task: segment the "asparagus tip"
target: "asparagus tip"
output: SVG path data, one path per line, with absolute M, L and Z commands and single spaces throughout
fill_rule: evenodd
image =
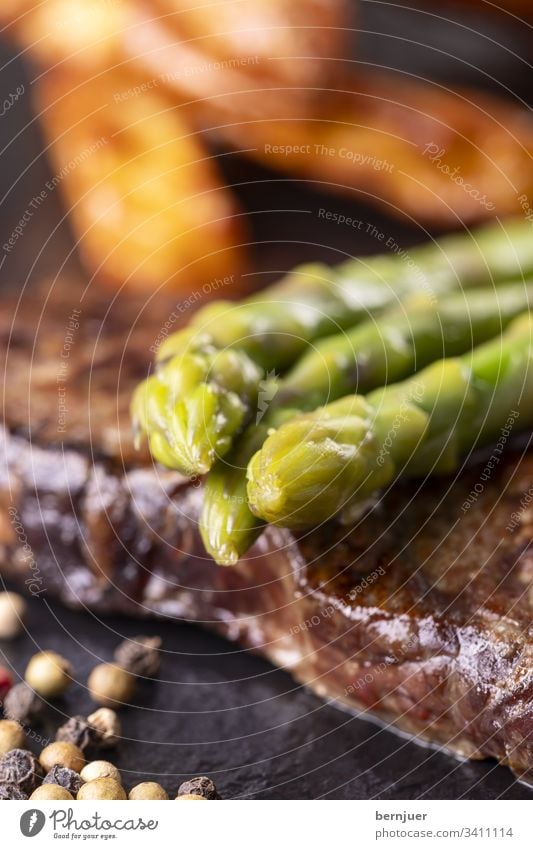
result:
M 240 557 L 239 552 L 233 547 L 229 545 L 221 546 L 215 553 L 211 553 L 217 565 L 228 567 L 231 567 L 236 565 Z

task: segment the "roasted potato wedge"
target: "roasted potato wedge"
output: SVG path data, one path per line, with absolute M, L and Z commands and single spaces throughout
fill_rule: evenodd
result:
M 219 22 L 205 21 L 206 38 L 188 42 L 178 39 L 162 18 L 133 29 L 126 48 L 145 66 L 147 77 L 162 81 L 185 105 L 189 117 L 200 128 L 210 128 L 216 136 L 271 167 L 311 180 L 327 191 L 357 193 L 360 199 L 385 206 L 388 212 L 444 227 L 522 211 L 524 195 L 533 199 L 533 122 L 523 110 L 499 98 L 472 90 L 450 91 L 437 84 L 408 81 L 376 72 L 340 79 L 328 87 L 326 79 L 312 104 L 296 88 L 275 86 L 259 78 L 253 67 L 219 68 L 218 55 L 201 52 L 211 41 L 213 32 L 224 31 Z M 195 7 L 190 19 L 199 26 L 209 7 Z M 182 0 L 157 0 L 176 9 Z M 221 7 L 233 13 L 235 3 L 223 3 Z M 243 4 L 251 11 L 254 4 Z
M 99 278 L 136 287 L 152 287 L 165 284 L 190 291 L 191 285 L 232 274 L 237 282 L 243 261 L 244 227 L 231 194 L 222 185 L 215 162 L 155 81 L 148 86 L 139 63 L 128 58 L 123 45 L 129 29 L 137 24 L 131 18 L 133 2 L 112 3 L 107 0 L 22 0 L 10 14 L 16 36 L 42 70 L 36 90 L 36 104 L 50 147 L 50 156 L 57 176 L 53 180 L 65 197 L 82 257 L 89 271 Z
M 47 137 L 54 176 L 50 182 L 61 189 L 68 206 L 80 253 L 89 271 L 96 276 L 117 286 L 124 284 L 134 288 L 170 287 L 190 292 L 192 285 L 203 284 L 207 296 L 211 281 L 228 277 L 236 292 L 243 265 L 243 227 L 232 195 L 221 183 L 217 168 L 208 152 L 171 104 L 157 91 L 144 92 L 142 96 L 124 97 L 130 79 L 115 73 L 85 80 L 63 73 L 44 75 L 37 87 L 36 107 Z
M 496 97 L 471 90 L 449 91 L 437 85 L 399 81 L 391 75 L 370 74 L 363 78 L 348 80 L 344 90 L 324 98 L 324 109 L 320 120 L 280 122 L 266 121 L 246 127 L 241 142 L 248 154 L 273 167 L 309 178 L 325 189 L 359 194 L 363 200 L 385 205 L 388 213 L 406 215 L 416 220 L 444 226 L 485 219 L 497 215 L 520 213 L 525 197 L 533 204 L 533 121 L 526 112 Z M 234 146 L 238 141 L 239 126 L 225 126 L 220 129 Z
M 160 22 L 175 28 L 182 40 L 195 49 L 212 57 L 225 67 L 245 67 L 260 78 L 276 80 L 287 85 L 306 86 L 321 85 L 335 73 L 334 63 L 326 60 L 336 59 L 343 54 L 345 47 L 345 31 L 348 15 L 347 0 L 229 0 L 217 0 L 216 4 L 207 0 L 192 3 L 188 0 L 153 0 L 151 7 L 160 10 L 164 16 Z
M 373 72 L 360 76 L 341 77 L 342 63 L 327 60 L 341 55 L 345 0 L 222 0 L 191 3 L 187 0 L 125 0 L 50 0 L 40 3 L 17 0 L 17 11 L 34 5 L 33 13 L 20 16 L 16 32 L 44 68 L 54 66 L 61 77 L 73 71 L 86 79 L 102 74 L 113 81 L 111 96 L 148 102 L 163 92 L 179 107 L 179 122 L 191 121 L 198 130 L 210 130 L 216 137 L 273 168 L 317 183 L 322 189 L 348 193 L 419 221 L 444 227 L 480 220 L 494 215 L 530 211 L 533 204 L 533 124 L 525 111 L 496 97 L 467 89 L 455 93 L 441 86 Z M 120 119 L 130 126 L 122 108 Z M 136 137 L 137 151 L 143 145 Z
M 320 89 L 315 78 L 313 85 L 297 85 L 266 73 L 270 68 L 266 60 L 256 62 L 245 55 L 240 58 L 225 59 L 206 51 L 206 45 L 201 37 L 188 39 L 175 27 L 170 27 L 165 17 L 151 16 L 145 3 L 137 2 L 131 10 L 131 19 L 135 23 L 124 32 L 123 47 L 126 54 L 140 71 L 145 80 L 156 81 L 164 85 L 178 102 L 186 102 L 205 125 L 210 126 L 213 120 L 232 122 L 261 121 L 267 114 L 279 117 L 307 117 L 313 112 Z
M 63 62 L 67 61 L 85 73 L 111 68 L 123 58 L 120 35 L 128 27 L 128 12 L 131 7 L 128 3 L 90 0 L 18 0 L 18 7 L 14 10 L 9 3 L 9 10 L 2 13 L 12 24 L 11 30 L 28 51 L 33 59 L 44 68 L 59 68 Z

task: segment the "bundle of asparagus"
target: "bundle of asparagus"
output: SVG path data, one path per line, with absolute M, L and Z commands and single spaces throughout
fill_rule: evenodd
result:
M 519 418 L 520 429 L 533 424 L 533 316 L 526 312 L 499 337 L 458 358 L 441 359 L 403 383 L 382 388 L 366 396 L 349 396 L 289 422 L 270 435 L 261 450 L 252 458 L 248 472 L 248 494 L 253 512 L 271 523 L 293 528 L 309 528 L 327 520 L 342 510 L 362 503 L 378 489 L 387 485 L 400 475 L 423 475 L 454 472 L 469 452 L 495 438 L 511 418 Z
M 251 509 L 249 493 L 254 484 L 247 485 L 247 468 L 255 453 L 260 451 L 271 429 L 282 425 L 302 412 L 309 411 L 352 392 L 366 393 L 377 387 L 393 383 L 413 373 L 441 357 L 453 357 L 499 334 L 510 321 L 533 303 L 533 280 L 529 283 L 505 284 L 496 290 L 483 288 L 472 292 L 447 295 L 435 303 L 425 297 L 410 299 L 400 308 L 393 308 L 380 318 L 368 320 L 346 333 L 325 339 L 300 360 L 281 382 L 269 410 L 261 423 L 250 425 L 227 456 L 217 462 L 206 479 L 201 517 L 201 533 L 207 550 L 217 562 L 232 565 L 250 548 L 269 518 L 255 502 L 255 489 Z M 287 474 L 294 473 L 294 467 L 288 464 Z M 296 476 L 294 486 L 298 488 L 300 481 Z
M 414 452 L 407 468 L 410 473 L 429 471 L 439 451 L 444 453 L 436 468 L 449 469 L 474 440 L 490 438 L 494 430 L 475 417 L 484 413 L 493 421 L 500 422 L 501 408 L 487 408 L 479 377 L 486 361 L 494 365 L 498 345 L 513 364 L 499 397 L 511 397 L 521 375 L 527 379 L 527 321 L 507 331 L 509 323 L 532 305 L 533 283 L 522 276 L 533 273 L 533 242 L 527 221 L 509 221 L 505 230 L 493 224 L 466 236 L 452 236 L 411 251 L 409 265 L 398 255 L 350 261 L 333 270 L 320 266 L 303 266 L 266 291 L 241 303 L 216 302 L 199 311 L 187 329 L 170 337 L 160 349 L 158 369 L 136 391 L 131 409 L 138 430 L 148 436 L 154 458 L 189 475 L 208 473 L 200 528 L 207 548 L 218 562 L 232 564 L 250 547 L 265 521 L 295 527 L 311 527 L 391 481 Z M 461 386 L 478 407 L 462 416 L 457 435 L 446 397 L 456 398 Z M 421 399 L 408 399 L 414 385 L 394 383 L 429 366 L 416 377 L 426 387 Z M 406 412 L 394 434 L 395 453 L 382 444 L 406 403 Z M 272 403 L 264 415 L 258 408 L 258 397 L 267 387 Z M 382 402 L 370 391 L 387 386 Z M 494 348 L 475 348 L 495 337 Z M 445 357 L 444 366 L 429 365 Z M 272 378 L 271 368 L 284 374 Z

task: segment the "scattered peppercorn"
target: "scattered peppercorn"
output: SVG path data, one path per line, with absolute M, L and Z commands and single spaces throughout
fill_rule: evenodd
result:
M 43 784 L 32 793 L 30 797 L 31 800 L 48 800 L 73 801 L 74 799 L 73 795 L 65 788 L 56 784 Z
M 168 800 L 168 795 L 162 786 L 155 782 L 144 782 L 137 785 L 131 789 L 128 795 L 128 800 Z
M 46 710 L 46 703 L 24 682 L 20 682 L 11 688 L 6 697 L 4 703 L 4 712 L 6 717 L 17 721 L 25 725 L 30 725 L 39 722 Z
M 44 770 L 48 772 L 55 766 L 62 766 L 72 770 L 80 774 L 85 764 L 85 759 L 81 750 L 77 747 L 70 743 L 56 741 L 50 744 L 43 749 L 40 755 L 40 762 Z
M 183 794 L 178 796 L 177 795 L 176 800 L 182 801 L 180 800 L 207 800 L 205 796 L 202 796 L 194 794 Z
M 47 773 L 42 784 L 51 784 L 58 785 L 65 789 L 75 797 L 77 794 L 83 782 L 81 776 L 72 769 L 58 765 L 56 765 Z
M 159 650 L 162 641 L 160 637 L 138 636 L 130 640 L 123 641 L 117 648 L 114 654 L 114 658 L 118 665 L 135 675 L 140 677 L 151 678 L 156 676 L 160 667 L 160 654 Z
M 101 707 L 87 717 L 87 721 L 90 725 L 95 735 L 95 745 L 101 748 L 110 748 L 116 745 L 119 741 L 122 731 L 120 721 L 115 711 L 109 708 Z
M 9 784 L 14 784 L 18 789 L 24 793 L 29 794 L 40 784 L 43 776 L 42 770 L 38 760 L 30 751 L 20 748 L 16 748 L 5 754 L 0 760 L 0 783 Z
M 63 694 L 71 682 L 72 670 L 71 664 L 55 651 L 43 651 L 33 656 L 30 660 L 26 669 L 25 676 L 26 683 L 41 696 L 46 699 L 59 697 Z
M 26 612 L 26 602 L 20 595 L 10 592 L 0 592 L 0 639 L 5 640 L 10 640 L 14 639 L 21 633 Z
M 115 780 L 119 783 L 122 783 L 120 772 L 112 763 L 101 760 L 88 763 L 82 770 L 80 774 L 83 782 L 91 782 L 103 778 L 111 778 Z
M 85 751 L 88 747 L 96 743 L 97 739 L 97 735 L 96 731 L 82 715 L 75 715 L 69 719 L 66 723 L 59 727 L 56 733 L 55 741 L 70 743 L 78 747 L 81 751 Z
M 13 685 L 13 681 L 12 677 L 10 673 L 4 666 L 0 666 L 0 701 L 3 701 L 5 697 Z
M 135 686 L 135 680 L 132 674 L 114 664 L 103 663 L 96 666 L 89 675 L 88 684 L 91 697 L 96 702 L 104 706 L 113 706 L 117 704 L 128 703 L 134 694 Z
M 182 783 L 178 789 L 178 797 L 191 795 L 200 796 L 206 799 L 211 800 L 220 799 L 214 782 L 209 778 L 205 776 L 198 776 Z
M 27 794 L 23 792 L 14 784 L 2 783 L 0 786 L 0 800 L 27 800 L 28 798 Z
M 0 720 L 0 757 L 14 749 L 23 749 L 27 741 L 25 732 L 19 723 L 13 720 Z
M 127 796 L 121 784 L 113 778 L 100 778 L 82 785 L 77 796 L 77 800 L 125 800 Z

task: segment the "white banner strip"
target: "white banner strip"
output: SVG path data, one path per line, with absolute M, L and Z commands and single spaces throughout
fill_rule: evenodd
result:
M 294 844 L 313 848 L 337 846 L 364 849 L 371 846 L 421 848 L 512 847 L 516 849 L 532 849 L 531 803 L 527 801 L 476 801 L 380 802 L 355 800 L 350 801 L 222 801 L 205 806 L 170 802 L 115 802 L 60 804 L 52 802 L 8 802 L 1 807 L 2 846 L 10 847 L 29 846 L 40 847 L 57 846 L 66 840 L 81 844 L 139 847 L 209 846 L 214 849 L 271 849 Z

